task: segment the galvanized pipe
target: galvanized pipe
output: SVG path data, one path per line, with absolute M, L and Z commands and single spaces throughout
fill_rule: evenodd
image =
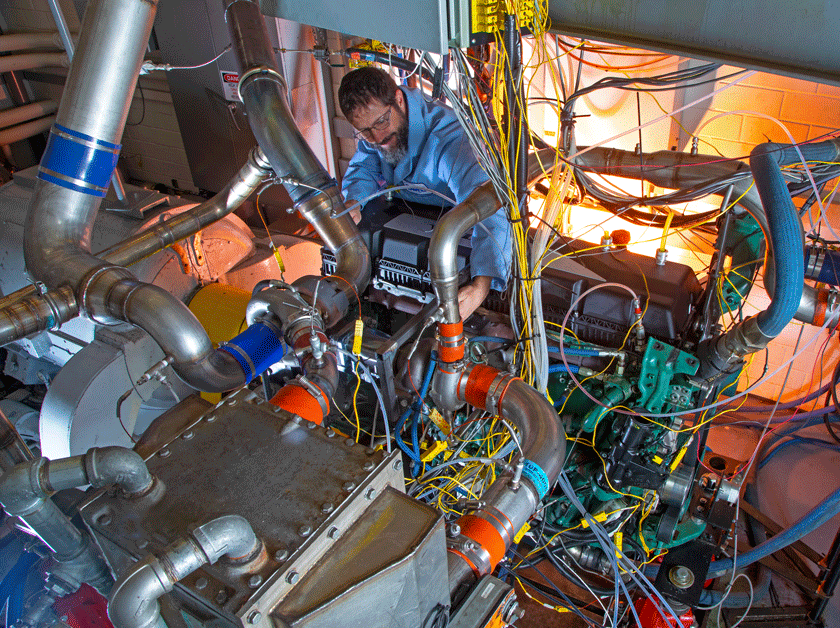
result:
M 0 409 L 0 477 L 5 472 L 19 464 L 34 460 L 35 458 L 20 436 L 14 425 L 10 422 L 6 415 Z
M 336 183 L 324 169 L 299 131 L 286 101 L 286 84 L 277 66 L 264 19 L 257 4 L 248 0 L 234 0 L 227 8 L 225 13 L 233 48 L 240 66 L 239 94 L 245 106 L 252 131 L 278 176 L 285 179 L 284 185 L 296 207 L 312 225 L 337 258 L 337 275 L 348 282 L 349 286 L 342 281 L 334 282 L 337 289 L 344 293 L 348 301 L 355 300 L 354 292 L 361 293 L 369 283 L 371 268 L 370 255 L 352 219 L 348 214 L 335 218 L 344 208 Z
M 225 515 L 196 528 L 188 537 L 177 540 L 166 548 L 159 556 L 151 555 L 130 568 L 113 587 L 108 601 L 108 615 L 115 628 L 152 628 L 165 626 L 160 615 L 159 597 L 171 591 L 177 582 L 205 564 L 213 564 L 223 556 L 236 560 L 256 554 L 262 546 L 247 520 L 237 515 Z
M 33 33 L 13 33 L 0 35 L 0 51 L 5 53 L 36 48 L 48 48 L 59 49 L 63 47 L 62 43 L 61 34 L 54 32 L 37 32 Z
M 49 496 L 56 491 L 90 484 L 96 487 L 118 485 L 130 496 L 141 494 L 152 487 L 152 479 L 141 457 L 133 451 L 118 447 L 94 449 L 83 455 L 55 461 L 43 458 L 19 464 L 4 474 L 0 483 L 0 503 L 10 516 L 18 516 L 52 549 L 56 563 L 53 572 L 60 575 L 59 581 L 63 583 L 64 593 L 74 592 L 82 582 L 87 582 L 101 591 L 107 591 L 113 581 L 107 566 L 89 537 L 75 527 Z
M 34 119 L 54 113 L 58 107 L 58 103 L 51 100 L 43 100 L 6 110 L 0 112 L 0 128 L 8 127 L 29 121 Z
M 65 68 L 69 66 L 69 61 L 65 52 L 37 52 L 33 53 L 27 53 L 4 56 L 0 56 L 0 73 L 11 72 L 19 70 L 27 70 L 42 67 L 61 67 Z

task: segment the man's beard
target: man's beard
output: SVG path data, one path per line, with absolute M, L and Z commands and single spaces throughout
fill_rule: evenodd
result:
M 405 116 L 401 116 L 401 121 L 399 126 L 395 132 L 396 136 L 396 143 L 393 149 L 387 148 L 380 144 L 376 147 L 384 161 L 394 168 L 407 154 L 408 142 L 408 126 Z

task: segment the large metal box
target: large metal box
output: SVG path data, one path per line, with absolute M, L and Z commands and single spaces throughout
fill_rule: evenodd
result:
M 187 426 L 154 447 L 146 460 L 157 486 L 145 497 L 127 500 L 115 492 L 100 492 L 82 506 L 82 514 L 117 577 L 136 560 L 161 550 L 194 527 L 221 515 L 237 514 L 246 518 L 267 549 L 265 559 L 246 571 L 231 564 L 207 565 L 179 582 L 174 593 L 179 608 L 200 621 L 221 620 L 223 624 L 318 626 L 352 625 L 336 618 L 336 613 L 343 613 L 348 600 L 358 601 L 358 594 L 372 595 L 373 588 L 393 591 L 396 607 L 424 613 L 448 602 L 445 541 L 442 519 L 437 511 L 404 495 L 401 454 L 370 450 L 331 430 L 316 426 L 269 404 L 249 390 L 241 390 L 190 420 L 171 412 L 172 421 Z M 365 626 L 400 626 L 393 613 Z M 184 412 L 196 412 L 197 405 L 191 403 Z

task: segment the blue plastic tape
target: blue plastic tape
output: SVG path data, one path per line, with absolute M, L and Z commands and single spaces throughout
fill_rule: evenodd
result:
M 38 178 L 72 190 L 99 197 L 105 197 L 109 183 L 117 164 L 121 145 L 109 143 L 72 130 L 55 123 L 50 132 L 48 142 L 39 167 Z
M 525 459 L 522 475 L 529 480 L 530 480 L 539 493 L 539 499 L 542 499 L 548 493 L 550 486 L 549 480 L 546 474 L 540 466 L 533 462 Z
M 273 328 L 263 323 L 258 322 L 254 324 L 219 348 L 229 353 L 237 360 L 245 373 L 247 382 L 263 372 L 282 358 L 284 353 L 281 337 L 275 332 Z

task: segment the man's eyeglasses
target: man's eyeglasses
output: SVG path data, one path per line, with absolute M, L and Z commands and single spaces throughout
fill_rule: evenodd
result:
M 389 104 L 388 110 L 369 127 L 354 131 L 353 135 L 355 139 L 362 139 L 371 140 L 374 138 L 372 134 L 374 130 L 381 131 L 386 129 L 390 122 L 390 117 L 392 109 L 392 105 Z

